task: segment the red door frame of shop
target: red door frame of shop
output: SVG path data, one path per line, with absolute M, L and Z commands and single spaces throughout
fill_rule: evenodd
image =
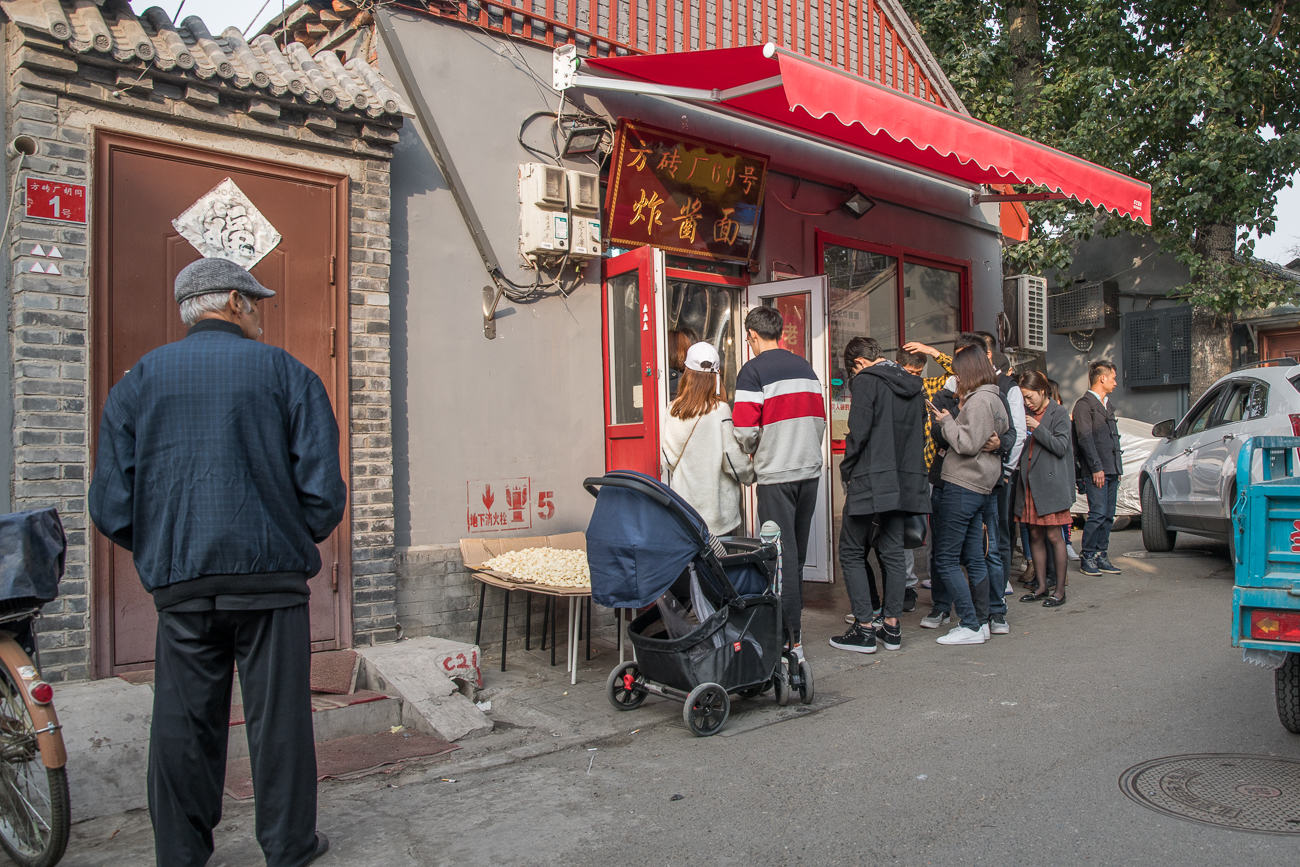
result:
M 649 363 L 655 374 L 654 403 L 652 411 L 647 411 L 648 400 L 643 389 L 643 420 L 641 424 L 613 425 L 612 417 L 610 373 L 609 312 L 608 282 L 610 278 L 637 270 L 642 303 L 649 297 L 653 301 L 653 247 L 642 247 L 611 259 L 603 260 L 602 289 L 602 307 L 603 397 L 605 420 L 605 458 L 606 470 L 627 468 L 612 466 L 613 440 L 642 438 L 645 451 L 641 457 L 655 471 L 647 474 L 658 477 L 659 428 L 658 423 L 658 376 L 663 373 L 659 368 L 657 313 L 650 303 L 652 324 L 648 348 L 644 337 L 641 345 L 643 365 Z M 675 279 L 736 288 L 742 291 L 751 283 L 747 277 L 728 277 L 720 274 L 669 267 L 665 264 L 665 293 L 668 281 Z M 650 445 L 653 445 L 653 454 L 649 455 Z M 647 297 L 646 286 L 652 287 Z
M 816 233 L 817 275 L 824 275 L 824 248 L 828 244 L 894 257 L 899 263 L 896 276 L 896 315 L 900 346 L 907 342 L 903 298 L 903 265 L 907 263 L 918 264 L 957 272 L 960 277 L 959 300 L 960 332 L 970 331 L 973 326 L 973 308 L 969 260 L 958 259 L 898 245 L 878 244 L 825 232 L 819 229 Z M 843 452 L 843 442 L 832 440 L 832 452 L 838 454 Z M 829 353 L 830 342 L 828 338 L 827 347 Z

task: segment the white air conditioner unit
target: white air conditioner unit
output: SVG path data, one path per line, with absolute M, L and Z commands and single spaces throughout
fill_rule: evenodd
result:
M 566 206 L 568 199 L 568 181 L 564 168 L 535 163 L 526 163 L 519 166 L 520 231 L 520 249 L 522 254 L 535 264 L 540 259 L 553 259 L 567 254 L 570 248 L 571 228 Z
M 1022 275 L 1004 280 L 1004 309 L 1014 328 L 1014 332 L 1007 344 L 1024 351 L 1047 352 L 1047 292 L 1046 281 L 1041 277 Z

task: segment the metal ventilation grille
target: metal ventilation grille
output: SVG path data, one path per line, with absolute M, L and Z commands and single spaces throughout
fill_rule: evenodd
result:
M 1027 277 L 1024 307 L 1024 326 L 1022 336 L 1024 348 L 1039 351 L 1046 351 L 1047 337 L 1046 282 L 1041 278 Z
M 1122 335 L 1123 385 L 1132 388 L 1189 384 L 1190 380 L 1190 307 L 1185 305 L 1123 314 Z
M 1114 281 L 1093 282 L 1056 288 L 1050 298 L 1051 333 L 1061 334 L 1098 329 L 1119 329 L 1118 304 L 1118 284 Z

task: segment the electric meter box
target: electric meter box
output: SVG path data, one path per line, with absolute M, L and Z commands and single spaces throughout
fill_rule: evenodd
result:
M 569 184 L 564 168 L 536 163 L 520 164 L 519 174 L 520 218 L 520 242 L 522 255 L 533 259 L 561 257 L 569 252 L 572 233 L 567 209 Z
M 601 255 L 601 243 L 599 177 L 595 173 L 567 170 L 567 175 L 570 209 L 573 216 L 572 236 L 570 246 L 570 253 L 572 259 L 594 258 Z

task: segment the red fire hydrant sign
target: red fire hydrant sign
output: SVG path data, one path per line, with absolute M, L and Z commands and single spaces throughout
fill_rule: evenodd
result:
M 497 532 L 532 528 L 531 481 L 526 478 L 471 481 L 467 482 L 467 528 L 470 533 Z
M 56 220 L 64 222 L 84 224 L 87 222 L 87 186 L 79 184 L 74 184 L 29 176 L 26 180 L 25 213 L 27 217 Z

